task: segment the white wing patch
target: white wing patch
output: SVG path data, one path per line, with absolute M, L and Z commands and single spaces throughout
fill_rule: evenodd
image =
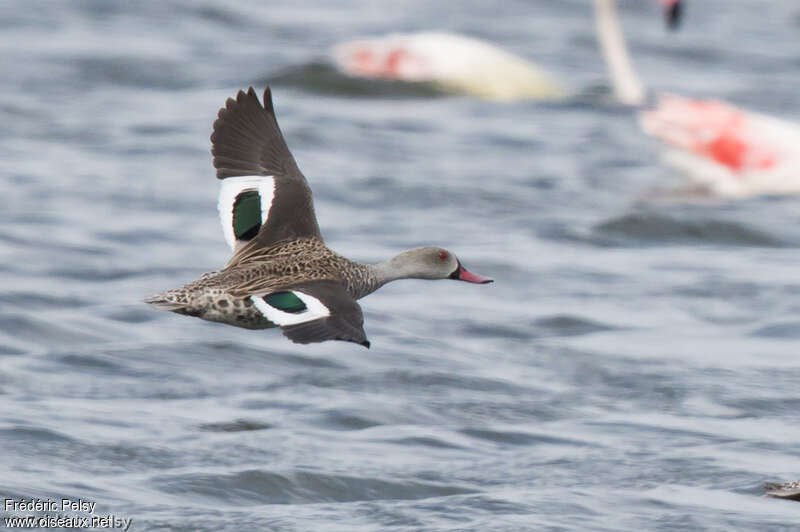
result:
M 269 216 L 269 212 L 274 198 L 275 182 L 273 176 L 240 176 L 227 178 L 222 181 L 218 199 L 218 209 L 224 235 L 227 242 L 233 251 L 236 251 L 237 240 L 234 233 L 233 220 L 233 207 L 238 195 L 246 191 L 257 191 L 260 197 L 261 211 L 261 225 L 265 223 Z
M 255 295 L 251 296 L 254 306 L 271 322 L 279 326 L 284 326 L 307 322 L 330 316 L 330 311 L 321 301 L 314 297 L 296 290 L 290 291 L 305 304 L 306 309 L 300 312 L 294 313 L 285 312 L 270 305 L 264 300 L 264 296 L 269 294 Z

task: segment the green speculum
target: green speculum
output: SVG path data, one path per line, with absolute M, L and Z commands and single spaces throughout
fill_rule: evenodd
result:
M 285 312 L 292 313 L 298 313 L 306 310 L 307 308 L 304 302 L 291 292 L 274 292 L 263 297 L 266 303 L 273 307 Z
M 246 191 L 237 195 L 233 207 L 233 226 L 234 234 L 237 240 L 249 240 L 256 236 L 261 226 L 261 202 L 259 193 L 256 191 Z

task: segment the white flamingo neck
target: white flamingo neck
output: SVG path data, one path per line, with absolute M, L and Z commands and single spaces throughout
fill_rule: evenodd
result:
M 616 97 L 621 102 L 628 105 L 639 105 L 643 103 L 645 92 L 643 85 L 634 70 L 629 56 L 617 14 L 616 5 L 616 0 L 594 0 L 595 17 L 597 36 L 601 48 Z

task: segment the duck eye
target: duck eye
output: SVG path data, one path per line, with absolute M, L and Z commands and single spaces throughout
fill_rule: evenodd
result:
M 440 252 L 439 257 L 440 260 L 443 261 L 447 259 L 448 255 L 446 252 Z

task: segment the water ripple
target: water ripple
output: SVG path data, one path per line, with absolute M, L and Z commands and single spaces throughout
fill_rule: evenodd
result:
M 207 474 L 193 473 L 155 477 L 150 481 L 160 490 L 169 494 L 203 498 L 218 504 L 230 503 L 243 504 L 309 504 L 327 502 L 348 502 L 359 501 L 424 499 L 473 492 L 463 487 L 422 483 L 413 481 L 406 482 L 388 481 L 376 478 L 366 478 L 343 475 L 332 475 L 306 471 L 296 471 L 281 473 L 258 470 L 249 470 L 231 474 Z
M 657 214 L 629 214 L 614 218 L 595 226 L 596 235 L 600 238 L 615 238 L 617 242 L 629 245 L 635 245 L 645 242 L 655 243 L 672 242 L 692 242 L 741 246 L 780 247 L 787 245 L 779 239 L 741 223 L 709 219 L 699 220 L 683 220 Z

